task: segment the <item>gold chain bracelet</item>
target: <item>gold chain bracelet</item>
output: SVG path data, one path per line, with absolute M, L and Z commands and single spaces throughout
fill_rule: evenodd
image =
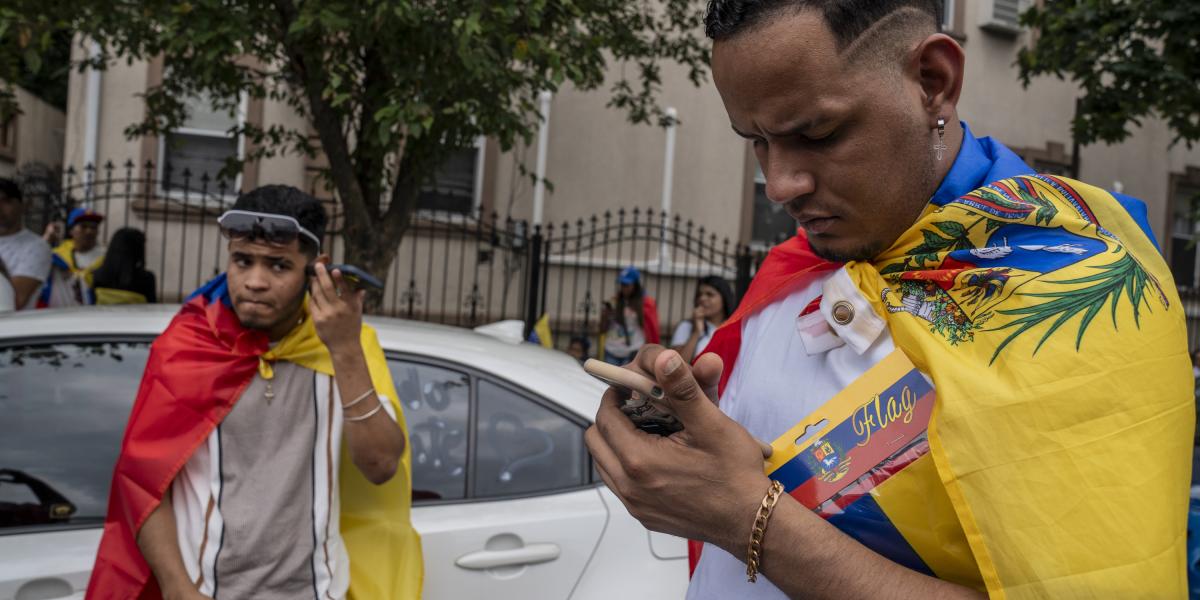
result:
M 775 506 L 784 490 L 783 485 L 777 481 L 773 481 L 772 485 L 764 497 L 758 510 L 750 537 L 747 554 L 747 572 L 748 582 L 756 583 L 762 551 L 762 542 L 769 519 Z

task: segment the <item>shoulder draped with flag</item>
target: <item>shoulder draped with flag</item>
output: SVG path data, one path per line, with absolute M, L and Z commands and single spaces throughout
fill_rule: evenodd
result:
M 52 249 L 51 263 L 52 267 L 51 274 L 47 277 L 40 293 L 38 306 L 42 308 L 50 306 L 54 282 L 53 270 L 57 269 L 79 278 L 83 284 L 83 292 L 85 296 L 82 300 L 84 304 L 90 305 L 96 303 L 93 288 L 93 274 L 103 263 L 104 257 L 100 256 L 90 264 L 82 265 L 76 264 L 76 257 L 74 241 L 67 239 Z
M 894 526 L 935 575 L 986 589 L 991 598 L 1056 598 L 1079 597 L 1162 598 L 1186 597 L 1185 541 L 1195 404 L 1184 315 L 1171 274 L 1144 225 L 1144 210 L 1137 202 L 1077 181 L 1046 175 L 1023 175 L 995 181 L 959 197 L 934 198 L 917 221 L 892 247 L 871 261 L 843 265 L 861 294 L 886 321 L 895 345 L 934 382 L 936 401 L 928 429 L 929 454 L 871 491 Z M 792 281 L 818 271 L 844 267 L 815 257 L 802 235 L 770 252 L 738 311 L 715 335 L 707 350 L 725 359 L 722 390 L 737 359 L 743 319 L 784 294 Z M 959 557 L 939 546 L 931 530 L 948 523 L 965 542 Z
M 108 513 L 100 546 L 87 591 L 87 598 L 159 598 L 158 586 L 137 545 L 135 536 L 149 515 L 157 507 L 184 464 L 233 407 L 256 373 L 269 372 L 271 361 L 286 360 L 327 375 L 334 375 L 330 354 L 318 337 L 311 319 L 306 319 L 272 349 L 264 332 L 243 328 L 229 304 L 223 275 L 195 293 L 153 345 L 125 433 L 110 492 Z M 340 531 L 350 557 L 351 580 L 349 598 L 420 598 L 423 570 L 419 536 L 411 525 L 411 456 L 407 446 L 395 476 L 385 484 L 374 486 L 358 471 L 343 446 L 339 480 L 342 505 Z M 392 403 L 398 424 L 408 434 L 390 373 L 374 330 L 364 324 L 361 339 L 373 386 Z

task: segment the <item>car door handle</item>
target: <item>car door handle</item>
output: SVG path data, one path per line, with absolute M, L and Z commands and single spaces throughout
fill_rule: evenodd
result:
M 507 566 L 517 566 L 542 563 L 555 560 L 562 554 L 558 544 L 548 543 L 535 543 L 520 548 L 505 550 L 486 550 L 469 553 L 457 559 L 456 565 L 463 568 L 473 570 L 484 570 Z

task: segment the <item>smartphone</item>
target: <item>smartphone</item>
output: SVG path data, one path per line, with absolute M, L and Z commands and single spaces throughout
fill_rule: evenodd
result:
M 329 273 L 335 270 L 340 271 L 343 279 L 348 282 L 356 289 L 373 288 L 383 290 L 385 285 L 381 281 L 362 269 L 352 264 L 335 264 L 326 266 Z M 309 265 L 306 270 L 307 274 L 312 277 L 315 273 L 313 267 Z
M 665 394 L 661 387 L 653 380 L 627 369 L 589 358 L 583 365 L 586 372 L 628 396 L 621 409 L 641 431 L 666 436 L 682 430 L 683 426 L 675 416 L 659 407 L 658 403 L 665 399 Z M 771 445 L 755 438 L 764 459 L 769 459 L 774 452 Z
M 594 359 L 588 359 L 583 365 L 586 372 L 612 387 L 622 392 L 626 397 L 621 409 L 639 429 L 646 432 L 665 436 L 682 430 L 683 426 L 675 417 L 661 408 L 655 403 L 664 399 L 665 395 L 661 387 L 654 381 L 633 371 Z

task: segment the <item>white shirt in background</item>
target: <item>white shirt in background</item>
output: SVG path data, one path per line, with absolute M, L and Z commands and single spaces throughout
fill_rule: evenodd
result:
M 0 237 L 0 258 L 4 263 L 11 278 L 20 277 L 28 277 L 44 283 L 49 275 L 51 266 L 51 248 L 41 237 L 26 229 L 23 229 L 17 233 Z M 40 290 L 35 290 L 22 309 L 35 309 Z

